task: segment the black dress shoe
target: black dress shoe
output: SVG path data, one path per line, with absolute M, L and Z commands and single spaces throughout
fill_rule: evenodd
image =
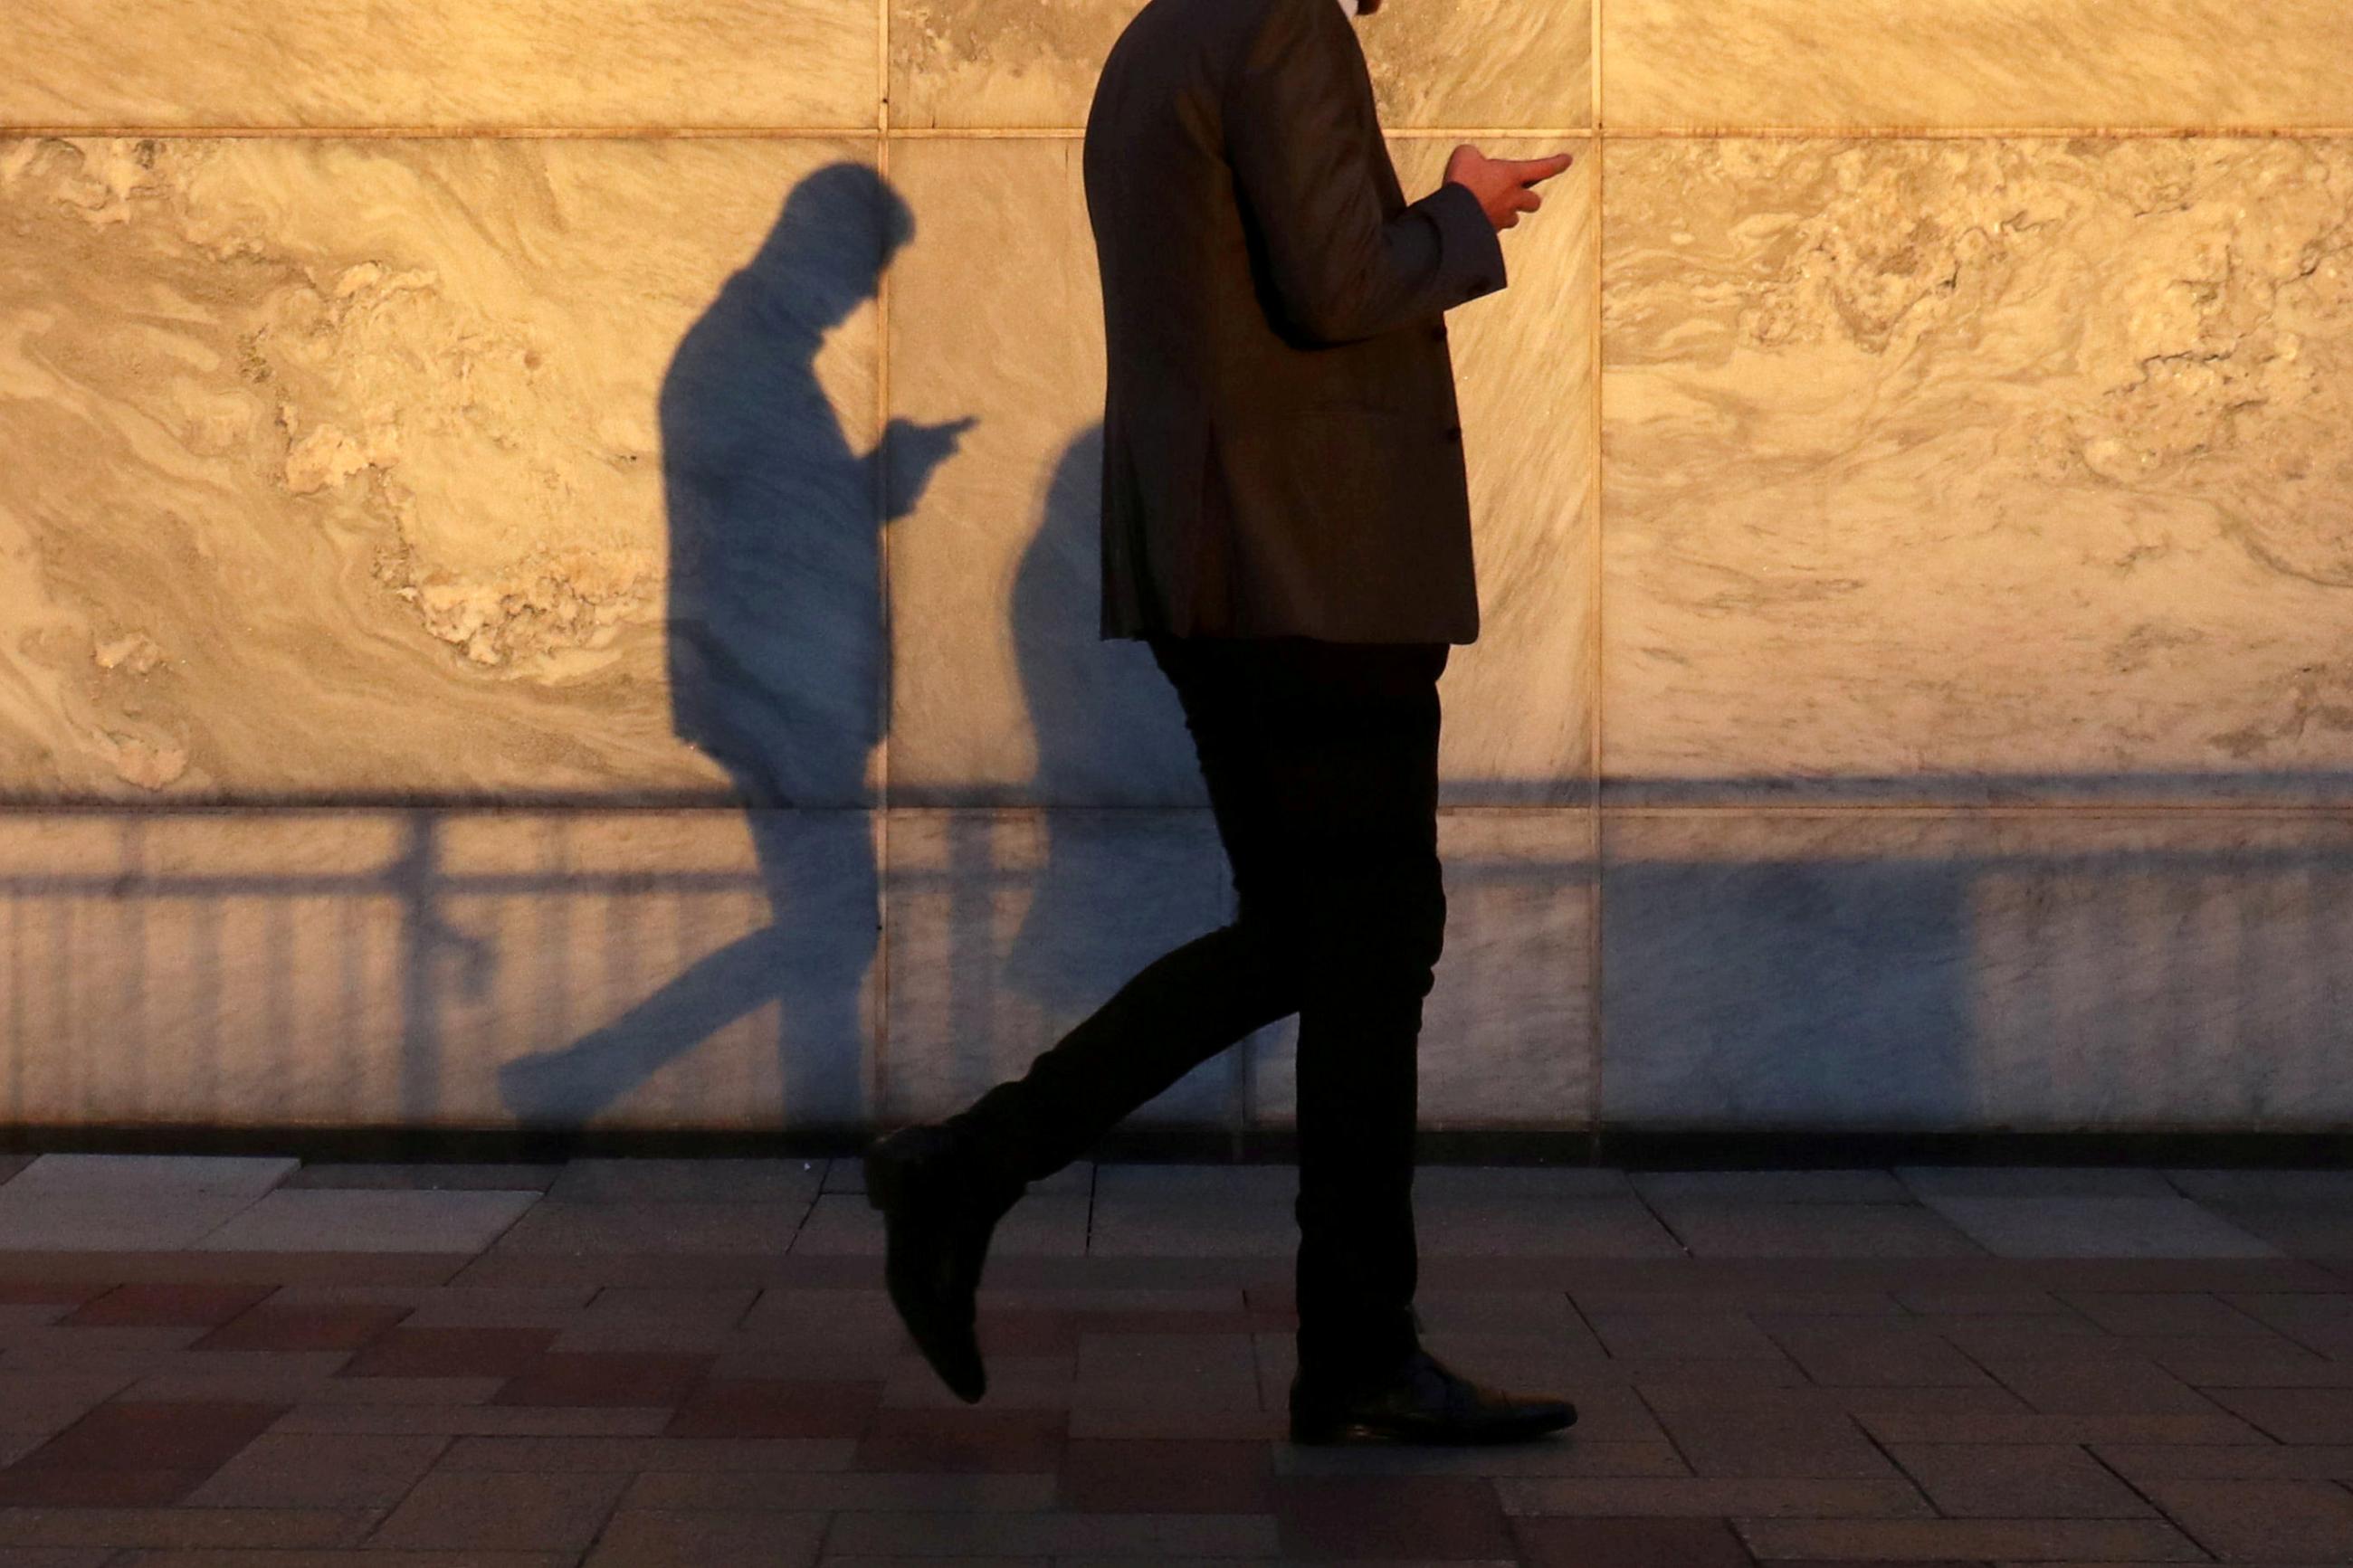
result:
M 1577 1419 L 1574 1406 L 1565 1400 L 1518 1395 L 1489 1388 L 1458 1375 L 1419 1347 L 1392 1373 L 1369 1384 L 1341 1390 L 1321 1389 L 1295 1376 L 1290 1397 L 1290 1436 L 1295 1444 L 1396 1443 L 1438 1445 L 1493 1444 L 1527 1440 L 1569 1426 Z
M 976 1295 L 994 1226 L 1019 1194 L 982 1182 L 965 1144 L 943 1126 L 917 1125 L 889 1133 L 871 1146 L 863 1160 L 869 1204 L 883 1215 L 886 1236 L 885 1274 L 890 1298 L 919 1350 L 951 1391 L 966 1403 L 976 1403 L 986 1393 L 986 1376 L 976 1333 Z

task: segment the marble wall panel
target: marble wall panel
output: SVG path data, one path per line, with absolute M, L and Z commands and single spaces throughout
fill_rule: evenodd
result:
M 132 801 L 329 795 L 536 796 L 681 791 L 802 805 L 860 804 L 872 791 L 881 647 L 872 291 L 885 244 L 911 238 L 906 217 L 871 173 L 871 143 L 812 140 L 16 139 L 0 152 L 0 795 Z
M 2353 87 L 2340 63 L 2353 48 L 2353 14 L 2336 0 L 2268 0 L 2256 11 L 2234 0 L 2138 0 L 2128 7 L 2093 0 L 1610 0 L 1602 12 L 1605 122 L 1613 127 L 2240 127 L 2353 125 Z
M 994 1085 L 1014 1078 L 1154 959 L 1229 920 L 1229 872 L 1207 810 L 1057 810 L 893 811 L 890 818 L 886 900 L 889 1015 L 886 1120 L 933 1118 L 957 1110 Z M 1244 1053 L 1232 1048 L 1206 1061 L 1134 1114 L 1136 1121 L 1230 1125 L 1238 1109 Z
M 1869 1129 L 2317 1129 L 2353 1118 L 2353 1088 L 2341 1070 L 2341 1019 L 2353 978 L 2353 826 L 2336 817 L 2232 812 L 2112 816 L 2094 812 L 1949 813 L 1891 810 L 1765 813 L 1665 811 L 1609 815 L 1603 834 L 1604 1118 L 1614 1125 Z
M 870 128 L 876 124 L 880 14 L 860 0 L 670 0 L 657 8 L 617 0 L 250 0 L 233 6 L 121 0 L 17 0 L 0 14 L 0 56 L 12 63 L 0 83 L 0 124 L 48 127 L 587 127 L 769 126 Z
M 1822 795 L 1942 800 L 2343 798 L 2353 773 L 2353 536 L 2345 502 L 2353 465 L 2353 143 L 2322 140 L 1667 140 L 1609 143 L 1604 268 L 1605 789 L 1616 800 Z
M 1103 61 L 1121 32 L 1142 6 L 1134 0 L 892 0 L 890 74 L 892 124 L 913 127 L 1076 127 L 1083 125 Z M 1543 5 L 1499 9 L 1467 0 L 1396 0 L 1357 25 L 1385 124 L 1393 128 L 1447 127 L 1563 129 L 1590 124 L 1591 19 L 1588 0 L 1549 0 Z
M 23 810 L 0 816 L 0 1121 L 28 1124 L 812 1126 L 869 1120 L 879 1024 L 877 820 L 866 812 L 481 813 L 303 810 L 64 816 Z
M 890 785 L 894 804 L 1187 805 L 1205 798 L 1179 708 L 1142 645 L 1098 637 L 1101 308 L 1074 141 L 940 139 L 894 144 L 891 177 L 927 236 L 893 269 L 891 300 L 891 379 L 898 494 L 921 498 L 890 527 L 893 665 Z M 1450 803 L 1582 800 L 1589 790 L 1593 544 L 1591 157 L 1582 142 L 1583 158 L 1548 188 L 1547 206 L 1506 236 L 1509 288 L 1450 313 L 1472 479 L 1482 609 L 1481 639 L 1455 651 L 1441 689 L 1448 708 L 1441 762 Z M 1409 191 L 1435 186 L 1444 160 L 1436 144 L 1403 141 L 1393 151 Z M 1504 142 L 1493 152 L 1531 155 L 1552 145 Z
M 1472 808 L 1441 813 L 1440 846 L 1446 870 L 1448 921 L 1444 949 L 1427 1000 L 1418 1055 L 1419 1122 L 1425 1128 L 1471 1127 L 1558 1130 L 1589 1125 L 1598 1068 L 1592 972 L 1595 889 L 1592 813 L 1571 809 L 1518 810 Z M 1283 1126 L 1296 1122 L 1296 1017 L 1261 1031 L 1251 1043 L 1250 1118 L 1256 1124 Z

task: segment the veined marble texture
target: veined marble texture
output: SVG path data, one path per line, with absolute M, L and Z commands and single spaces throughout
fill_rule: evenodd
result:
M 2353 47 L 2353 11 L 2337 0 L 1609 0 L 1602 11 L 1604 120 L 1614 127 L 2254 127 L 2353 125 L 2353 81 L 2343 67 Z
M 15 0 L 0 16 L 0 124 L 53 127 L 771 126 L 871 128 L 876 122 L 879 12 L 854 0 L 248 0 L 231 6 L 172 0 Z
M 1608 147 L 1604 320 L 1604 790 L 1619 800 L 1819 795 L 1983 799 L 2343 798 L 2353 773 L 2353 145 L 2330 140 L 1734 140 L 1612 142 Z
M 887 225 L 904 242 L 904 216 L 871 174 L 871 142 L 289 139 L 16 140 L 0 153 L 0 795 L 117 798 L 694 791 L 793 805 L 857 805 L 872 793 L 881 650 L 872 296 Z
M 874 1115 L 879 1030 L 879 822 L 868 812 L 242 811 L 0 815 L 0 1122 L 16 1124 L 807 1126 L 861 1121 Z
M 1176 697 L 1140 643 L 1100 637 L 1100 418 L 1104 378 L 1100 295 L 1074 140 L 958 138 L 894 142 L 890 173 L 923 237 L 893 268 L 890 384 L 899 494 L 918 498 L 889 527 L 893 638 L 890 786 L 893 805 L 1185 805 L 1206 800 Z M 1464 425 L 1482 610 L 1481 639 L 1454 651 L 1442 684 L 1441 773 L 1449 804 L 1582 802 L 1590 790 L 1593 502 L 1591 148 L 1574 141 L 1579 162 L 1545 188 L 1546 205 L 1504 237 L 1509 287 L 1449 314 Z M 1436 186 L 1446 149 L 1404 140 L 1392 152 L 1409 195 Z M 1554 146 L 1504 139 L 1490 152 L 1530 157 Z
M 1103 58 L 1128 21 L 1142 8 L 1141 0 L 892 0 L 891 25 L 892 117 L 894 127 L 1075 127 L 1083 124 Z M 1468 0 L 1394 0 L 1357 24 L 1385 125 L 1559 129 L 1590 124 L 1590 0 L 1556 0 L 1504 8 Z
M 1603 836 L 1604 1119 L 1620 1126 L 2064 1130 L 2110 1128 L 2300 1131 L 2343 1126 L 2353 1115 L 2353 1079 L 2343 1071 L 2343 1018 L 2353 990 L 2353 826 L 2337 816 L 2222 812 L 2109 816 L 2095 812 L 1848 810 L 1762 814 L 1666 811 L 1607 814 Z

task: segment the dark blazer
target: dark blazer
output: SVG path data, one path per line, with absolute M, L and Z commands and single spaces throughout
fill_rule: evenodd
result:
M 1103 637 L 1301 635 L 1341 641 L 1474 641 L 1479 621 L 1461 437 L 1443 311 L 1505 286 L 1502 246 L 1473 194 L 1452 184 L 1409 205 L 1388 153 L 1356 30 L 1335 0 L 1148 0 L 1107 56 L 1086 122 L 1084 193 L 1100 262 L 1108 359 L 1103 475 Z

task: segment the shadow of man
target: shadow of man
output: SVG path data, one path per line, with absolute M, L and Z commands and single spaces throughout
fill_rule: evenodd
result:
M 1064 447 L 1046 486 L 1040 520 L 1019 562 L 1009 598 L 1010 634 L 1036 756 L 1029 797 L 1043 806 L 1044 851 L 1021 925 L 1009 942 L 1003 979 L 1057 1016 L 1082 1015 L 1166 943 L 1162 924 L 1116 918 L 1123 899 L 1108 899 L 1102 856 L 1087 854 L 1083 829 L 1074 832 L 1067 806 L 1182 806 L 1201 805 L 1198 772 L 1181 708 L 1143 644 L 1100 638 L 1102 426 L 1082 429 Z
M 501 1091 L 511 1111 L 526 1123 L 567 1126 L 597 1115 L 702 1039 L 766 1003 L 777 1002 L 783 1119 L 800 1127 L 864 1121 L 865 977 L 875 954 L 881 913 L 868 763 L 881 737 L 885 642 L 879 526 L 906 514 L 972 420 L 929 426 L 894 419 L 875 450 L 853 452 L 814 367 L 826 335 L 872 296 L 892 256 L 915 232 L 911 210 L 871 167 L 844 162 L 818 170 L 797 184 L 755 256 L 731 277 L 680 343 L 658 400 L 670 549 L 666 649 L 675 732 L 723 766 L 745 808 L 772 923 L 698 961 L 619 1017 L 564 1048 L 518 1059 L 501 1070 Z

